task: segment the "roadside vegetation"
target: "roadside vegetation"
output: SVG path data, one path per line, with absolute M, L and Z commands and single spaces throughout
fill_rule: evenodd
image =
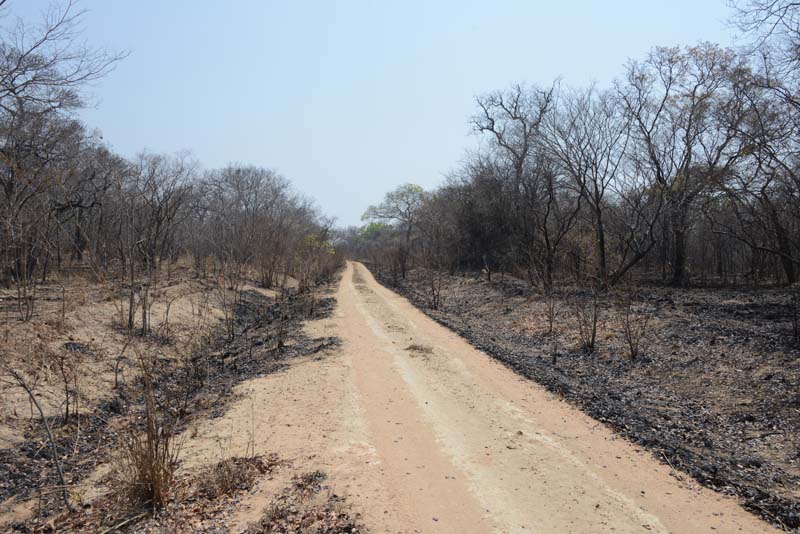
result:
M 296 193 L 288 180 L 269 169 L 242 164 L 206 171 L 187 153 L 163 154 L 144 151 L 131 159 L 114 153 L 104 139 L 76 117 L 87 99 L 86 85 L 108 74 L 126 55 L 94 50 L 81 43 L 82 12 L 71 2 L 58 2 L 34 25 L 4 17 L 0 34 L 0 350 L 0 529 L 108 531 L 129 528 L 178 504 L 196 480 L 180 470 L 182 434 L 192 418 L 222 413 L 235 383 L 282 368 L 290 358 L 316 352 L 336 340 L 306 338 L 301 331 L 302 321 L 329 313 L 334 302 L 324 291 L 343 262 L 331 243 L 331 221 L 320 214 L 311 201 Z M 202 482 L 204 500 L 225 499 L 247 487 L 267 469 L 262 458 L 226 458 Z

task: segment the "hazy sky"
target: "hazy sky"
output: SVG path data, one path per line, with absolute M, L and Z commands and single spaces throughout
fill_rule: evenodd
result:
M 88 43 L 131 53 L 111 74 L 91 89 L 98 105 L 81 113 L 88 124 L 99 129 L 115 150 L 128 157 L 145 148 L 164 153 L 188 148 L 207 169 L 237 161 L 270 167 L 289 178 L 298 190 L 314 198 L 325 213 L 337 217 L 339 224 L 357 224 L 366 205 L 380 201 L 384 192 L 408 180 L 429 188 L 437 185 L 478 141 L 468 128 L 475 95 L 518 82 L 549 84 L 559 75 L 568 84 L 608 83 L 618 76 L 627 57 L 641 57 L 654 45 L 694 44 L 703 39 L 730 45 L 732 32 L 725 23 L 729 13 L 724 0 L 614 1 L 381 1 L 137 0 L 82 0 Z M 10 10 L 28 20 L 48 4 L 46 0 L 10 0 Z

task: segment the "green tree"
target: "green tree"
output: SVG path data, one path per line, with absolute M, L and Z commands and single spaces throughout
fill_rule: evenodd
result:
M 376 206 L 370 206 L 362 216 L 362 220 L 369 221 L 391 221 L 398 225 L 403 235 L 403 243 L 400 250 L 400 263 L 401 275 L 405 279 L 408 267 L 408 260 L 410 256 L 413 232 L 416 226 L 418 212 L 425 199 L 425 192 L 421 186 L 415 184 L 407 183 L 386 194 L 383 202 Z

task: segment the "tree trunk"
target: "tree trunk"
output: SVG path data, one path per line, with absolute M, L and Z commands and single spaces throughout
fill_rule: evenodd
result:
M 673 209 L 671 220 L 673 245 L 673 274 L 671 284 L 676 287 L 682 287 L 687 285 L 689 277 L 687 266 L 687 261 L 688 243 L 687 245 L 688 231 L 686 221 L 687 217 L 686 208 L 680 204 Z
M 796 268 L 795 263 L 792 258 L 792 253 L 789 235 L 785 227 L 781 222 L 777 211 L 770 202 L 768 209 L 771 223 L 774 229 L 777 248 L 782 266 L 788 286 L 794 284 L 797 280 Z
M 543 279 L 545 288 L 548 292 L 552 288 L 553 284 L 553 280 L 554 260 L 555 252 L 548 251 L 545 258 L 544 271 L 544 275 Z
M 602 217 L 602 212 L 598 209 L 595 210 L 596 222 L 595 226 L 596 232 L 596 249 L 597 259 L 596 274 L 599 281 L 604 287 L 607 283 L 608 279 L 607 268 L 606 249 L 604 225 Z
M 146 336 L 148 332 L 148 292 L 149 288 L 147 284 L 143 284 L 141 288 L 141 293 L 140 298 L 142 309 L 142 325 L 141 332 L 142 338 Z
M 686 233 L 683 229 L 675 228 L 673 230 L 674 248 L 672 285 L 678 287 L 682 287 L 686 285 L 688 281 L 687 264 L 687 244 Z
M 135 322 L 134 312 L 135 313 L 134 307 L 135 301 L 135 258 L 132 253 L 129 260 L 130 262 L 129 270 L 130 268 L 129 277 L 130 275 L 129 284 L 129 298 L 128 321 L 128 329 L 133 330 Z

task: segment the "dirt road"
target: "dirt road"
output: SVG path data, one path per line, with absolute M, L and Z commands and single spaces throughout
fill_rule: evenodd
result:
M 349 263 L 339 286 L 335 316 L 309 326 L 312 335 L 337 335 L 343 346 L 321 358 L 306 360 L 282 373 L 251 381 L 238 388 L 241 398 L 224 417 L 202 423 L 185 446 L 188 464 L 208 462 L 222 447 L 243 449 L 253 435 L 258 451 L 278 451 L 297 466 L 325 469 L 336 492 L 345 496 L 372 531 L 381 532 L 770 532 L 771 527 L 741 509 L 734 500 L 714 493 L 672 472 L 646 452 L 615 436 L 610 430 L 468 345 L 464 340 L 430 320 L 402 298 L 378 284 L 361 264 Z M 258 516 L 275 481 L 267 481 L 245 501 L 237 520 L 242 526 Z

